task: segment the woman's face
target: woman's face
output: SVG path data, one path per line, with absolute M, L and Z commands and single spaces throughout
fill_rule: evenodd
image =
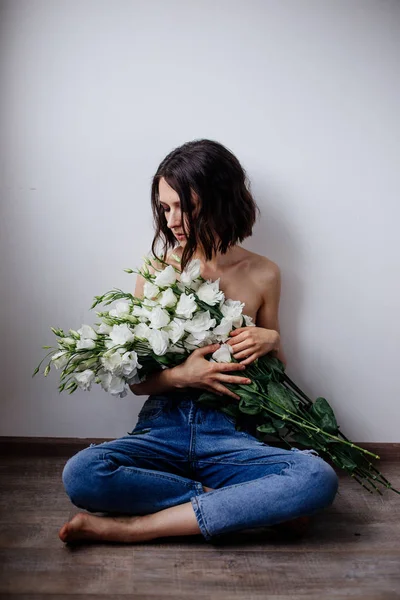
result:
M 166 220 L 167 226 L 173 233 L 181 246 L 186 244 L 186 237 L 183 230 L 182 215 L 180 204 L 179 196 L 175 190 L 166 182 L 164 178 L 161 178 L 159 182 L 159 201 L 164 213 Z M 187 215 L 183 213 L 184 222 L 186 231 L 189 230 Z M 192 202 L 193 209 L 198 206 L 198 201 L 194 194 Z

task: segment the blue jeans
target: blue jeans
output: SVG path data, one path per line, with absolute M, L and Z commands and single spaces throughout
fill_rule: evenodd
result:
M 185 392 L 150 396 L 144 403 L 133 431 L 118 439 L 98 444 L 92 444 L 71 457 L 65 465 L 62 475 L 64 487 L 73 504 L 88 511 L 118 514 L 145 515 L 184 503 L 191 502 L 201 533 L 207 541 L 226 533 L 245 529 L 268 526 L 319 511 L 332 504 L 338 489 L 338 478 L 334 469 L 313 450 L 281 449 L 262 442 L 249 432 L 236 430 L 234 419 L 217 410 L 196 403 L 196 389 Z M 215 489 L 206 493 L 202 485 Z

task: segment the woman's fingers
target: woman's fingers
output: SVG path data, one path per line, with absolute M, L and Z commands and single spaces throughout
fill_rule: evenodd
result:
M 239 363 L 235 363 L 231 362 L 233 363 L 214 363 L 214 368 L 219 372 L 230 371 L 234 371 L 238 370 L 239 371 L 244 369 L 243 365 Z
M 248 365 L 249 364 L 258 358 L 258 356 L 255 352 L 255 354 L 253 354 L 249 357 L 244 360 L 242 360 L 240 364 L 244 365 Z
M 214 391 L 221 392 L 221 394 L 230 396 L 236 400 L 240 400 L 242 398 L 221 384 L 215 382 L 214 386 Z
M 234 358 L 237 360 L 243 359 L 255 354 L 255 349 L 251 349 L 251 348 L 242 351 L 236 354 L 234 354 Z M 238 364 L 242 364 L 244 363 L 240 363 Z
M 217 380 L 223 382 L 235 384 L 239 385 L 246 384 L 250 384 L 251 380 L 247 378 L 243 377 L 226 375 L 224 374 L 217 374 L 216 377 Z
M 254 347 L 254 344 L 248 341 L 249 340 L 245 340 L 238 343 L 232 344 L 233 353 L 235 354 L 240 351 Z
M 201 347 L 196 349 L 194 352 L 201 356 L 204 356 L 213 352 L 217 350 L 220 346 L 220 344 L 218 343 L 210 345 Z

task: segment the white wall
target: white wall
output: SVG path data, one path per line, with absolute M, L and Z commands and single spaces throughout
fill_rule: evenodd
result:
M 137 266 L 151 242 L 150 181 L 160 161 L 171 149 L 188 140 L 207 136 L 228 146 L 247 168 L 263 217 L 246 247 L 274 259 L 282 269 L 281 327 L 290 376 L 312 396 L 325 395 L 333 405 L 344 433 L 359 442 L 399 442 L 400 337 L 399 226 L 400 87 L 398 67 L 400 55 L 400 4 L 386 0 L 216 0 L 116 0 L 3 0 L 0 13 L 1 109 L 1 342 L 3 349 L 0 435 L 27 436 L 120 437 L 133 429 L 143 398 L 114 399 L 96 386 L 90 393 L 58 394 L 58 372 L 30 377 L 45 352 L 40 348 L 55 341 L 50 325 L 67 329 L 96 321 L 94 311 L 88 311 L 94 296 L 114 287 L 134 290 L 134 278 L 122 269 Z

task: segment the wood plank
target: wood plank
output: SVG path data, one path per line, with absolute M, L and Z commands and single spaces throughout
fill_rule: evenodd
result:
M 192 597 L 196 589 L 201 589 L 204 594 L 217 599 L 222 592 L 230 597 L 236 592 L 252 591 L 252 595 L 262 593 L 307 596 L 319 594 L 322 598 L 327 588 L 336 592 L 347 593 L 349 597 L 363 591 L 367 593 L 396 593 L 400 591 L 399 556 L 380 552 L 372 563 L 370 556 L 352 551 L 340 553 L 294 553 L 290 550 L 277 552 L 266 544 L 261 552 L 247 548 L 232 555 L 226 549 L 216 548 L 211 552 L 198 548 L 196 553 L 186 554 L 169 543 L 168 549 L 158 549 L 153 543 L 151 552 L 143 552 L 141 548 L 135 547 L 112 548 L 109 543 L 104 547 L 95 544 L 72 551 L 66 549 L 55 554 L 54 549 L 18 549 L 0 550 L 0 593 L 21 593 L 62 594 L 67 590 L 71 594 L 136 594 L 136 597 L 157 591 L 159 598 L 176 597 L 177 589 L 181 598 Z
M 382 496 L 369 494 L 343 472 L 339 472 L 340 482 L 339 493 L 331 507 L 313 516 L 310 531 L 301 539 L 280 533 L 270 527 L 244 531 L 224 536 L 210 545 L 200 535 L 158 539 L 139 544 L 87 543 L 76 546 L 67 546 L 58 539 L 59 528 L 79 510 L 71 504 L 62 486 L 61 475 L 67 456 L 14 456 L 3 456 L 0 462 L 0 600 L 45 600 L 79 600 L 105 598 L 112 600 L 131 598 L 143 600 L 210 600 L 234 599 L 253 600 L 307 600 L 343 599 L 360 600 L 393 600 L 400 597 L 400 501 L 398 495 L 386 489 Z M 397 461 L 382 461 L 380 468 L 396 487 L 400 488 L 400 469 Z

